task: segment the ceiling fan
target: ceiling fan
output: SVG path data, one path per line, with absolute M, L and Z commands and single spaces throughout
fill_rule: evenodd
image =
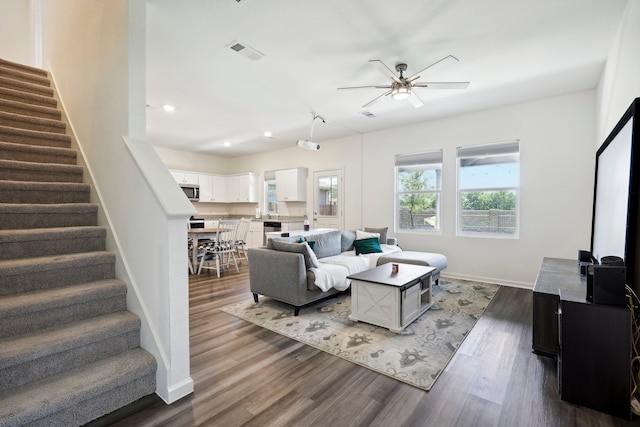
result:
M 407 64 L 403 63 L 396 64 L 395 69 L 399 74 L 398 76 L 386 65 L 380 60 L 370 60 L 369 63 L 373 65 L 386 76 L 391 79 L 391 84 L 387 85 L 376 85 L 366 86 L 344 87 L 338 88 L 339 90 L 368 88 L 387 89 L 386 92 L 362 106 L 362 108 L 366 108 L 385 97 L 391 95 L 391 97 L 397 100 L 407 99 L 416 109 L 424 105 L 422 101 L 415 92 L 413 88 L 436 89 L 465 89 L 469 84 L 469 82 L 415 82 L 420 78 L 422 73 L 428 70 L 433 71 L 444 66 L 459 61 L 454 56 L 448 55 L 442 59 L 428 66 L 409 77 L 404 77 L 403 73 L 407 70 Z

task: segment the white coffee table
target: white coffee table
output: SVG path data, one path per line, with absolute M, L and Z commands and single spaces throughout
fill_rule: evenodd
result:
M 387 328 L 393 332 L 400 332 L 432 306 L 431 275 L 436 268 L 409 264 L 398 264 L 398 273 L 392 272 L 392 263 L 387 263 L 377 267 L 348 277 L 351 281 L 351 313 L 348 318 L 354 321 L 361 321 Z

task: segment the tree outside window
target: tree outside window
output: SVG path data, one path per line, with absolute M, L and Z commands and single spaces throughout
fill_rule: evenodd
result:
M 396 156 L 396 225 L 398 230 L 433 231 L 440 231 L 440 201 L 442 158 L 442 149 L 435 152 Z

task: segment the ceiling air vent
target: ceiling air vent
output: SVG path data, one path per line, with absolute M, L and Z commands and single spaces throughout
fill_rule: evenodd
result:
M 239 53 L 254 61 L 261 59 L 265 55 L 243 43 L 236 41 L 234 41 L 229 44 L 225 46 L 228 47 L 234 51 Z
M 236 3 L 241 5 L 247 2 L 249 0 L 234 0 Z
M 369 111 L 362 111 L 359 113 L 366 117 L 370 118 L 374 118 L 375 116 L 374 114 Z

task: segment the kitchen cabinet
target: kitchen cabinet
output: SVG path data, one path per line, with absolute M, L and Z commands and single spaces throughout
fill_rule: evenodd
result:
M 275 172 L 276 180 L 276 192 L 277 200 L 286 202 L 297 201 L 306 201 L 306 190 L 307 168 L 294 168 L 296 169 L 279 170 Z
M 257 191 L 257 175 L 252 173 L 247 174 L 231 175 L 227 177 L 227 202 L 249 202 L 256 203 L 258 202 Z
M 194 184 L 196 185 L 199 184 L 199 178 L 198 173 L 192 172 L 174 170 L 170 170 L 170 172 L 178 184 Z
M 247 238 L 247 248 L 254 248 L 263 246 L 264 234 L 263 222 L 254 220 L 250 224 L 249 230 Z
M 200 196 L 200 202 L 205 202 L 222 203 L 227 202 L 227 177 L 222 175 L 204 174 L 199 174 Z

